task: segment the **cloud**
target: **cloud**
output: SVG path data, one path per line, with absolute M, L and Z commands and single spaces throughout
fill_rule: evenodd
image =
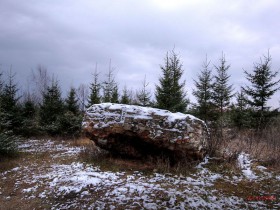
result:
M 166 52 L 174 48 L 180 55 L 185 71 L 185 75 L 189 96 L 193 85 L 193 81 L 200 70 L 206 54 L 213 64 L 217 64 L 223 50 L 231 67 L 230 70 L 231 80 L 237 91 L 244 81 L 243 69 L 249 70 L 269 48 L 273 59 L 273 68 L 278 71 L 280 67 L 280 51 L 279 47 L 280 25 L 280 6 L 277 0 L 232 0 L 228 1 L 216 0 L 210 1 L 204 0 L 192 1 L 176 0 L 172 1 L 164 0 L 145 0 L 141 1 L 129 0 L 108 1 L 84 0 L 79 1 L 69 0 L 54 1 L 46 0 L 39 1 L 1 0 L 0 5 L 0 22 L 1 26 L 0 41 L 0 61 L 3 70 L 7 70 L 12 63 L 22 86 L 26 83 L 23 78 L 28 77 L 31 68 L 35 69 L 38 64 L 46 66 L 51 74 L 57 75 L 65 92 L 72 85 L 77 86 L 82 83 L 89 84 L 91 80 L 91 75 L 97 63 L 103 79 L 108 70 L 109 60 L 112 59 L 112 65 L 116 67 L 116 78 L 121 88 L 125 85 L 133 89 L 141 88 L 141 82 L 146 74 L 152 90 L 161 73 L 159 66 L 163 63 Z M 278 105 L 279 91 L 271 103 Z

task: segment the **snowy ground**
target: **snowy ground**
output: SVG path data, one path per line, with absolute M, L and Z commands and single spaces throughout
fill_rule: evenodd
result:
M 237 209 L 260 209 L 280 208 L 279 200 L 280 176 L 268 171 L 264 166 L 258 166 L 253 169 L 252 162 L 247 154 L 243 153 L 239 155 L 237 164 L 240 168 L 240 174 L 230 176 L 226 174 L 212 172 L 208 167 L 209 157 L 196 167 L 196 172 L 187 176 L 155 173 L 150 175 L 145 175 L 139 171 L 129 172 L 122 171 L 118 172 L 103 171 L 98 167 L 81 162 L 78 155 L 82 148 L 71 146 L 67 141 L 39 140 L 28 140 L 20 144 L 21 151 L 25 153 L 24 157 L 17 166 L 0 173 L 0 209 L 79 209 Z M 269 186 L 260 189 L 252 195 L 252 191 L 238 192 L 238 190 L 246 190 L 249 186 L 240 189 L 240 185 L 251 185 L 249 184 L 260 186 L 274 184 Z M 234 190 L 222 189 L 231 186 Z

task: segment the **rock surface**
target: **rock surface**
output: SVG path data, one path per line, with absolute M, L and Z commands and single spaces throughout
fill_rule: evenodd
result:
M 175 160 L 182 159 L 194 160 L 201 159 L 205 156 L 207 150 L 208 138 L 207 128 L 204 122 L 193 116 L 180 113 L 172 113 L 166 110 L 129 105 L 106 103 L 96 104 L 87 109 L 83 122 L 83 130 L 90 139 L 94 141 L 96 145 L 113 153 L 134 157 L 136 158 L 146 156 L 167 155 Z

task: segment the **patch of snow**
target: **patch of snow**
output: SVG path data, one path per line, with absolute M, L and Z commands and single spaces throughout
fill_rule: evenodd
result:
M 267 170 L 267 168 L 263 166 L 257 166 L 256 168 L 262 171 L 265 170 Z
M 36 186 L 29 188 L 21 190 L 23 191 L 21 192 L 26 193 L 35 192 L 37 190 L 38 186 Z
M 203 161 L 199 163 L 196 167 L 196 168 L 201 169 L 202 169 L 204 165 L 208 164 L 209 160 L 209 157 L 210 156 L 206 155 L 203 160 Z
M 236 197 L 217 197 L 214 191 L 207 187 L 212 186 L 217 179 L 222 175 L 212 173 L 208 171 L 192 175 L 196 178 L 189 177 L 177 176 L 170 174 L 160 174 L 156 173 L 149 176 L 145 176 L 139 172 L 128 175 L 124 172 L 118 173 L 100 171 L 99 167 L 94 167 L 78 162 L 76 162 L 69 165 L 65 164 L 54 164 L 47 173 L 33 176 L 29 179 L 36 180 L 36 183 L 43 183 L 47 186 L 44 191 L 39 193 L 38 197 L 46 199 L 51 196 L 60 197 L 64 197 L 71 193 L 75 194 L 76 200 L 71 199 L 71 203 L 66 203 L 53 205 L 52 209 L 58 209 L 77 208 L 80 204 L 79 199 L 90 199 L 92 193 L 100 195 L 95 202 L 90 204 L 85 208 L 98 209 L 113 209 L 119 206 L 127 207 L 128 203 L 134 204 L 130 208 L 151 209 L 162 209 L 168 206 L 172 209 L 189 208 L 221 208 L 224 206 L 232 206 L 242 201 Z M 35 188 L 30 187 L 24 190 L 23 193 L 35 193 Z M 208 160 L 206 158 L 204 162 L 206 164 Z
M 249 158 L 249 154 L 247 154 L 243 152 L 241 152 L 238 157 L 237 160 L 238 161 L 238 165 L 241 169 L 243 173 L 243 175 L 247 178 L 253 180 L 251 179 L 256 179 L 257 177 L 251 169 L 251 162 L 252 162 Z
M 16 167 L 10 170 L 13 171 L 14 171 L 14 172 L 19 170 L 20 168 L 21 167 Z
M 43 193 L 40 193 L 38 197 L 41 198 L 46 198 L 47 197 L 46 192 L 41 192 Z
M 173 113 L 167 110 L 158 109 L 149 107 L 144 107 L 133 105 L 118 104 L 110 103 L 102 103 L 100 104 L 91 106 L 86 111 L 88 116 L 92 116 L 93 112 L 95 117 L 103 118 L 106 114 L 107 113 L 103 113 L 103 115 L 97 114 L 100 113 L 102 109 L 103 110 L 107 109 L 112 111 L 119 110 L 122 112 L 120 121 L 123 121 L 123 118 L 132 116 L 128 113 L 133 113 L 133 117 L 135 117 L 139 119 L 153 119 L 149 116 L 154 115 L 156 115 L 164 117 L 166 117 L 167 121 L 172 122 L 179 120 L 188 118 L 188 119 L 201 121 L 201 120 L 191 115 L 178 112 L 177 113 Z M 110 113 L 110 117 L 114 115 L 114 113 Z M 119 117 L 119 114 L 115 115 Z M 107 125 L 106 122 L 105 125 Z

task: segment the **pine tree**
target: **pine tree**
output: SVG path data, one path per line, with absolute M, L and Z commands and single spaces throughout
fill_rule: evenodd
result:
M 71 112 L 75 115 L 77 115 L 79 113 L 79 109 L 78 100 L 76 95 L 76 91 L 75 88 L 71 87 L 67 97 L 65 101 L 66 109 L 66 110 Z
M 90 85 L 90 94 L 88 102 L 88 106 L 90 106 L 94 104 L 97 104 L 101 102 L 101 98 L 100 93 L 101 85 L 98 80 L 99 74 L 97 71 L 97 65 L 96 68 L 94 75 L 93 73 L 93 81 Z
M 149 84 L 149 83 L 146 82 L 146 76 L 145 74 L 144 80 L 142 84 L 143 85 L 141 90 L 139 92 L 138 91 L 136 95 L 139 105 L 144 106 L 149 106 L 151 102 L 150 101 L 151 95 L 150 91 L 147 90 L 147 88 Z
M 206 60 L 203 64 L 203 68 L 201 72 L 198 76 L 198 81 L 194 80 L 195 85 L 196 89 L 194 91 L 193 89 L 193 94 L 197 100 L 197 112 L 198 116 L 204 120 L 206 122 L 208 122 L 212 117 L 212 109 L 213 107 L 211 99 L 212 99 L 212 94 L 213 90 L 212 89 L 213 85 L 212 80 L 213 78 L 211 69 L 209 69 L 210 61 L 208 61 L 206 56 Z
M 163 74 L 163 75 L 159 80 L 160 84 L 156 86 L 156 91 L 155 95 L 156 99 L 157 107 L 162 109 L 166 109 L 173 112 L 185 112 L 188 102 L 184 89 L 185 85 L 185 81 L 181 82 L 180 84 L 180 80 L 183 74 L 182 64 L 181 64 L 177 54 L 175 54 L 173 50 L 170 57 L 167 52 L 167 54 L 165 60 L 165 65 L 161 67 Z
M 273 72 L 271 69 L 271 57 L 268 51 L 268 55 L 263 57 L 265 59 L 260 59 L 260 63 L 254 64 L 254 68 L 252 74 L 245 71 L 246 78 L 251 84 L 251 86 L 247 86 L 243 88 L 245 94 L 249 97 L 248 102 L 257 113 L 255 117 L 256 117 L 256 125 L 260 128 L 264 127 L 267 121 L 270 117 L 270 112 L 269 114 L 270 107 L 267 106 L 267 102 L 280 88 L 280 87 L 277 87 L 280 82 L 280 80 L 272 81 L 277 76 L 278 72 L 277 71 Z
M 230 67 L 230 65 L 227 65 L 226 62 L 225 56 L 222 52 L 222 57 L 220 60 L 220 66 L 214 66 L 218 74 L 214 77 L 214 81 L 212 98 L 214 106 L 218 109 L 219 117 L 223 117 L 225 109 L 229 108 L 231 98 L 232 98 L 234 94 L 232 94 L 233 88 L 231 87 L 233 86 L 228 84 L 229 82 L 230 75 L 228 75 L 228 70 Z
M 121 104 L 131 104 L 131 102 L 128 91 L 126 85 L 123 89 L 123 93 L 121 99 Z
M 43 102 L 40 107 L 40 123 L 46 131 L 50 134 L 58 134 L 62 131 L 59 130 L 59 120 L 62 115 L 63 115 L 64 111 L 64 105 L 61 96 L 61 92 L 59 87 L 58 82 L 53 80 L 51 86 L 48 87 L 46 92 L 43 95 Z

